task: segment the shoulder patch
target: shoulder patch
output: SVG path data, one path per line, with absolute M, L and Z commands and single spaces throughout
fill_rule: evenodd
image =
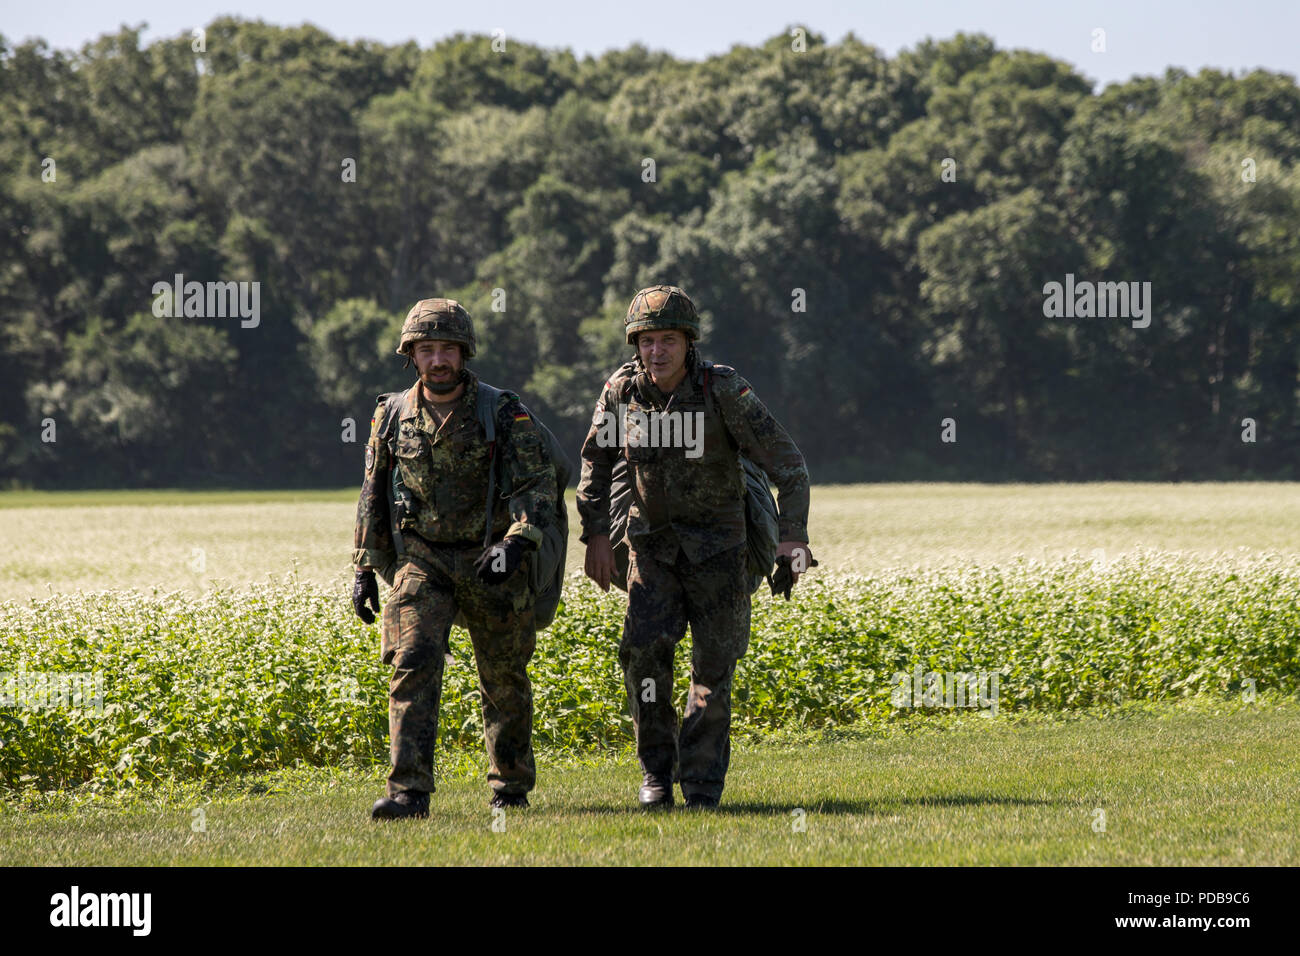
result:
M 739 407 L 747 411 L 761 407 L 761 403 L 749 382 L 739 375 L 733 367 L 727 366 L 714 366 L 714 380 L 717 393 L 739 402 Z
M 637 373 L 638 368 L 635 362 L 630 362 L 624 364 L 609 377 L 605 383 L 605 388 L 617 392 L 630 383 Z
M 517 424 L 531 422 L 531 416 L 518 395 L 512 392 L 503 391 L 497 410 L 498 421 L 511 424 Z
M 497 397 L 495 411 L 496 417 L 500 420 L 505 421 L 509 416 L 508 411 L 513 406 L 517 406 L 520 401 L 519 397 L 514 393 L 507 390 L 502 390 Z

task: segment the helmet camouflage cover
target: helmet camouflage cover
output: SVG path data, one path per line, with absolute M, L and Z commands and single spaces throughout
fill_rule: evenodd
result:
M 629 307 L 625 323 L 626 340 L 628 344 L 634 344 L 636 334 L 644 331 L 677 329 L 686 332 L 691 340 L 698 340 L 700 336 L 700 321 L 693 302 L 680 287 L 660 284 L 643 289 L 636 294 Z
M 456 342 L 463 345 L 466 359 L 473 357 L 476 351 L 476 339 L 470 314 L 455 300 L 442 298 L 432 298 L 418 301 L 409 312 L 403 325 L 397 355 L 408 355 L 414 343 L 423 340 L 436 340 Z

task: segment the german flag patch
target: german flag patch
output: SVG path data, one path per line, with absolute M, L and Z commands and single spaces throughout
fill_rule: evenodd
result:
M 528 413 L 522 409 L 520 409 L 514 413 L 513 417 L 515 422 L 526 421 L 530 420 Z
M 747 384 L 738 392 L 739 397 L 743 397 L 748 394 L 752 391 L 751 387 Z

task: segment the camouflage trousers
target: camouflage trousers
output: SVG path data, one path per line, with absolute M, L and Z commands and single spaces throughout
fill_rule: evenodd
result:
M 684 795 L 700 794 L 720 799 L 730 758 L 731 693 L 735 664 L 748 648 L 751 606 L 744 545 L 692 565 L 680 550 L 673 565 L 659 562 L 648 554 L 632 551 L 629 557 L 627 610 L 619 653 L 635 730 L 638 757 L 643 772 L 670 775 L 679 780 Z M 693 637 L 689 694 L 680 727 L 673 699 L 673 664 L 676 645 L 684 638 L 688 623 Z
M 535 649 L 535 632 L 527 575 L 529 555 L 514 574 L 501 585 L 487 585 L 476 579 L 474 564 L 483 547 L 462 548 L 413 542 L 394 575 L 392 592 L 383 609 L 381 656 L 392 668 L 389 699 L 391 766 L 386 789 L 390 798 L 403 791 L 432 792 L 435 788 L 432 764 L 436 744 L 442 680 L 451 627 L 459 610 L 468 626 L 478 672 L 491 788 L 499 793 L 522 794 L 534 788 L 535 768 L 531 744 L 532 694 L 526 666 Z

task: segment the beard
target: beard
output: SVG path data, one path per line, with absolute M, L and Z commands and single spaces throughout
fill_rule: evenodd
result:
M 438 395 L 450 393 L 460 386 L 466 379 L 465 369 L 461 368 L 455 376 L 444 382 L 440 382 L 433 380 L 434 369 L 426 375 L 421 375 L 422 384 L 431 392 Z

